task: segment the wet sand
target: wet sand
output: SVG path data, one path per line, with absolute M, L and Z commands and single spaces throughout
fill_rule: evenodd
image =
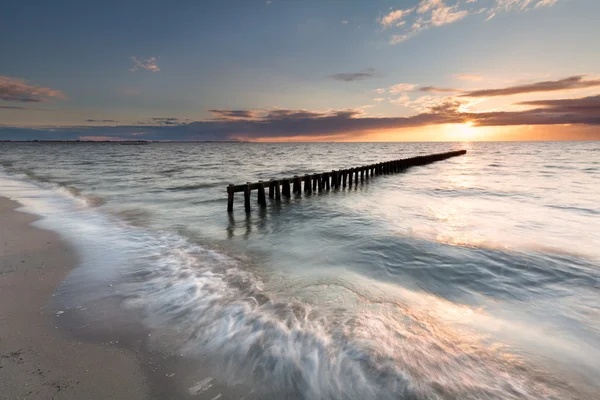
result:
M 35 216 L 15 211 L 19 203 L 0 197 L 0 400 L 23 399 L 124 399 L 133 400 L 150 398 L 150 387 L 139 358 L 134 353 L 118 347 L 74 339 L 62 334 L 58 328 L 58 316 L 48 305 L 55 290 L 66 276 L 77 264 L 76 256 L 57 234 L 31 226 Z

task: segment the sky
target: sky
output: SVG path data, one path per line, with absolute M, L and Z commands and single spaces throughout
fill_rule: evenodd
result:
M 423 141 L 498 140 L 600 140 L 600 0 L 222 0 L 122 1 L 8 0 L 3 2 L 0 26 L 0 140 L 232 140 L 255 141 Z

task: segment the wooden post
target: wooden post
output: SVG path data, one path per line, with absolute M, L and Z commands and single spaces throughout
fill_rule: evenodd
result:
M 308 174 L 306 174 L 304 180 L 304 192 L 307 193 L 312 193 L 311 178 Z
M 300 193 L 299 183 L 298 180 L 298 176 L 296 175 L 294 175 L 293 184 L 293 194 Z
M 250 197 L 251 193 L 250 186 L 250 182 L 247 182 L 246 186 L 244 188 L 244 203 L 246 212 L 249 212 L 250 210 Z
M 282 195 L 288 198 L 292 197 L 291 196 L 290 189 L 290 184 L 289 179 L 284 179 L 282 182 Z
M 338 175 L 337 171 L 333 170 L 332 169 L 331 176 L 331 185 L 332 189 L 336 189 L 338 186 L 337 181 L 338 183 Z
M 272 199 L 274 198 L 274 179 L 271 179 L 269 183 L 269 198 Z
M 318 175 L 314 178 L 317 180 L 318 187 L 318 191 L 321 192 L 322 192 L 323 188 L 323 179 L 322 174 L 316 174 Z
M 328 173 L 324 173 L 325 183 L 325 188 L 326 190 L 330 190 L 330 174 Z
M 348 178 L 348 187 L 351 188 L 352 186 L 354 172 L 354 168 L 350 168 L 352 169 L 349 169 Z
M 317 192 L 318 178 L 318 174 L 313 174 L 312 177 L 312 190 L 313 192 Z
M 342 173 L 342 184 L 343 188 L 346 188 L 347 178 L 347 174 L 348 174 L 347 170 L 343 170 Z
M 229 184 L 227 191 L 228 193 L 228 200 L 227 211 L 232 213 L 233 209 L 234 197 L 234 193 L 233 189 L 234 185 L 233 184 Z
M 265 193 L 264 182 L 263 181 L 259 181 L 258 192 L 258 202 L 261 206 L 262 207 L 266 207 L 266 200 Z
M 277 202 L 281 201 L 281 195 L 280 186 L 280 182 L 278 181 L 274 181 L 275 191 L 275 198 Z
M 361 167 L 360 170 L 361 183 L 365 182 L 364 181 L 364 167 Z

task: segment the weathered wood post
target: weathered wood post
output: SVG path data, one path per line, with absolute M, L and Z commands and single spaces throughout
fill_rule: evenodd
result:
M 347 176 L 347 170 L 343 170 L 342 173 L 342 187 L 345 188 L 346 188 Z
M 259 181 L 258 192 L 258 202 L 261 206 L 262 207 L 266 207 L 266 200 L 265 193 L 264 182 L 263 181 Z
M 274 198 L 275 191 L 274 184 L 274 179 L 271 179 L 269 182 L 269 198 L 272 199 Z
M 292 197 L 291 196 L 290 189 L 290 184 L 289 179 L 284 179 L 282 182 L 282 195 L 288 198 Z
M 227 210 L 228 212 L 232 212 L 233 210 L 234 196 L 234 192 L 233 190 L 234 184 L 229 184 L 227 191 L 228 193 L 228 201 Z
M 315 178 L 317 181 L 318 191 L 321 192 L 322 192 L 323 188 L 323 181 L 322 174 L 317 174 L 315 177 Z
M 334 170 L 332 170 L 331 175 L 331 185 L 332 189 L 336 189 L 338 186 L 337 181 L 338 183 L 338 172 Z
M 354 172 L 354 168 L 351 168 L 347 171 L 349 171 L 348 176 L 348 187 L 351 188 L 352 186 Z
M 360 168 L 360 173 L 361 183 L 365 182 L 364 181 L 364 174 L 365 176 L 364 172 L 365 168 L 363 167 Z
M 324 173 L 325 184 L 325 188 L 326 190 L 330 190 L 330 174 L 328 173 Z
M 247 183 L 244 188 L 244 203 L 245 209 L 248 213 L 250 210 L 250 194 L 251 196 L 250 183 L 252 182 L 247 182 Z
M 281 201 L 281 195 L 280 186 L 280 182 L 278 181 L 274 181 L 275 189 L 275 198 L 277 202 Z
M 293 193 L 295 194 L 300 193 L 300 189 L 299 184 L 300 184 L 299 179 L 300 178 L 296 175 L 294 175 L 293 184 Z
M 312 186 L 311 177 L 307 174 L 305 175 L 304 192 L 307 193 L 312 193 Z

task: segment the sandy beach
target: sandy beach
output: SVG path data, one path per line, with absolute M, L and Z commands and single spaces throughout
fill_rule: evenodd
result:
M 66 337 L 57 329 L 57 315 L 46 307 L 56 288 L 77 262 L 76 256 L 57 234 L 36 228 L 30 225 L 37 217 L 14 210 L 20 205 L 10 200 L 0 197 L 0 400 L 26 399 L 146 399 L 151 397 L 146 377 L 135 354 L 113 346 L 80 341 Z

